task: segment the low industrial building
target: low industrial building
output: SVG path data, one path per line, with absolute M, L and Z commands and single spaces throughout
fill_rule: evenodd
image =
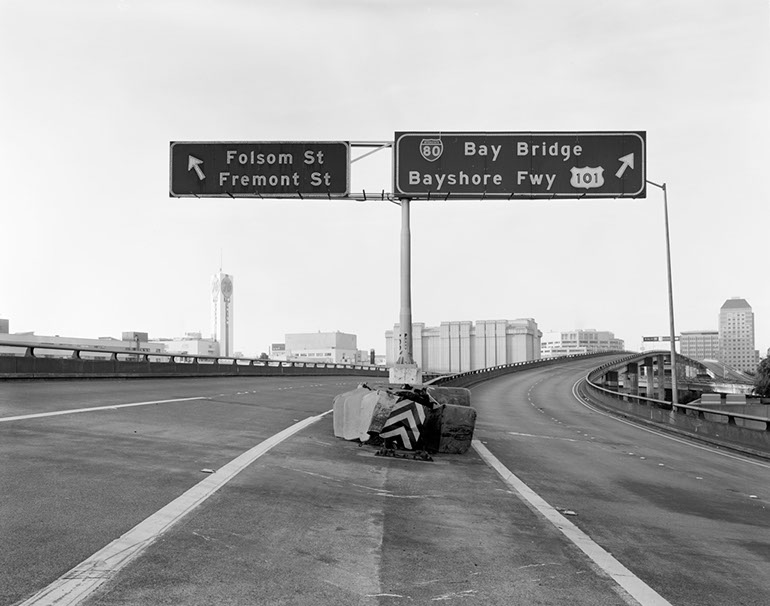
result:
M 60 349 L 46 349 L 45 345 L 77 349 L 83 348 L 95 350 L 81 353 L 81 357 L 85 359 L 107 359 L 111 357 L 111 353 L 101 353 L 97 350 L 122 350 L 127 352 L 154 353 L 162 353 L 165 349 L 160 345 L 148 342 L 147 333 L 128 332 L 123 334 L 123 338 L 119 339 L 112 337 L 89 338 L 36 335 L 32 332 L 13 333 L 5 332 L 0 332 L 0 355 L 19 355 L 20 347 L 4 346 L 2 343 L 17 342 L 26 344 L 35 348 L 35 355 L 41 357 L 60 357 L 67 354 Z
M 624 341 L 615 337 L 614 333 L 607 331 L 600 331 L 593 329 L 575 329 L 561 332 L 551 331 L 544 333 L 541 341 L 540 356 L 544 358 L 562 357 L 567 355 L 597 353 L 605 351 L 622 351 L 626 348 Z
M 277 343 L 271 344 L 269 358 L 275 360 L 356 364 L 362 363 L 364 358 L 368 358 L 368 352 L 359 352 L 357 345 L 357 335 L 339 332 L 318 332 L 314 333 L 294 333 L 285 335 L 285 343 Z
M 194 356 L 220 356 L 220 343 L 213 339 L 202 338 L 201 332 L 187 332 L 184 337 L 176 338 L 163 338 L 150 341 L 151 344 L 162 347 L 164 352 Z

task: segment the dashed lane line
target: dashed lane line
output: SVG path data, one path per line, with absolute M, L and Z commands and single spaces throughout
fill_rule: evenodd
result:
M 547 439 L 560 440 L 572 442 L 579 442 L 579 440 L 564 437 L 554 436 L 539 435 L 526 433 L 514 432 L 509 431 L 508 434 L 517 436 L 526 437 L 531 437 L 541 439 Z
M 17 606 L 75 606 L 83 602 L 105 583 L 115 578 L 119 572 L 180 520 L 196 508 L 245 468 L 274 447 L 301 430 L 316 422 L 332 411 L 328 410 L 322 414 L 304 419 L 267 439 L 234 459 L 124 534 L 63 575 L 58 579 Z
M 6 417 L 0 417 L 0 422 L 8 422 L 55 416 L 74 414 L 89 412 L 108 410 L 114 410 L 122 408 L 143 406 L 176 402 L 200 400 L 208 399 L 210 396 L 202 396 L 198 397 L 181 398 L 164 400 L 141 402 L 93 407 L 74 409 L 56 411 Z
M 597 566 L 614 580 L 626 594 L 619 592 L 629 604 L 638 604 L 642 606 L 671 606 L 671 604 L 636 576 L 609 553 L 596 543 L 591 538 L 563 516 L 552 506 L 530 488 L 525 483 L 509 470 L 478 440 L 472 440 L 473 447 L 485 462 L 496 471 L 520 499 L 536 510 L 550 522 L 568 539 L 592 560 Z

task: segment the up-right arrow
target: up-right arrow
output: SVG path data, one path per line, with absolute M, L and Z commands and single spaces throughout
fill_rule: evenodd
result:
M 623 175 L 626 169 L 629 168 L 634 169 L 634 152 L 618 159 L 622 163 L 619 169 L 616 173 L 616 178 L 622 178 Z

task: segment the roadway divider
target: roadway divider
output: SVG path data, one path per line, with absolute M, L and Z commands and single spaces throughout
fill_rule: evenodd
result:
M 150 378 L 228 376 L 320 376 L 342 375 L 388 378 L 388 369 L 382 366 L 284 361 L 246 358 L 229 358 L 168 353 L 148 353 L 125 349 L 79 348 L 51 345 L 30 344 L 22 342 L 2 342 L 3 347 L 15 347 L 19 353 L 15 355 L 0 355 L 0 379 L 119 378 Z
M 547 358 L 513 363 L 459 373 L 443 375 L 426 382 L 427 385 L 462 387 L 467 388 L 482 382 L 501 376 L 538 367 L 556 365 L 568 360 L 575 360 L 611 356 L 615 357 L 612 363 L 617 360 L 617 356 L 628 352 L 618 351 L 607 351 L 587 354 L 576 354 L 553 358 Z

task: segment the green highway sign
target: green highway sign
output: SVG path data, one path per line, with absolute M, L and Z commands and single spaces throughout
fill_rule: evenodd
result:
M 170 142 L 170 197 L 245 197 L 268 198 L 345 198 L 350 192 L 350 146 L 348 142 Z
M 620 132 L 427 132 L 396 132 L 394 144 L 394 196 L 416 199 L 439 199 L 462 198 L 466 199 L 605 198 L 646 198 L 646 135 L 644 131 Z

